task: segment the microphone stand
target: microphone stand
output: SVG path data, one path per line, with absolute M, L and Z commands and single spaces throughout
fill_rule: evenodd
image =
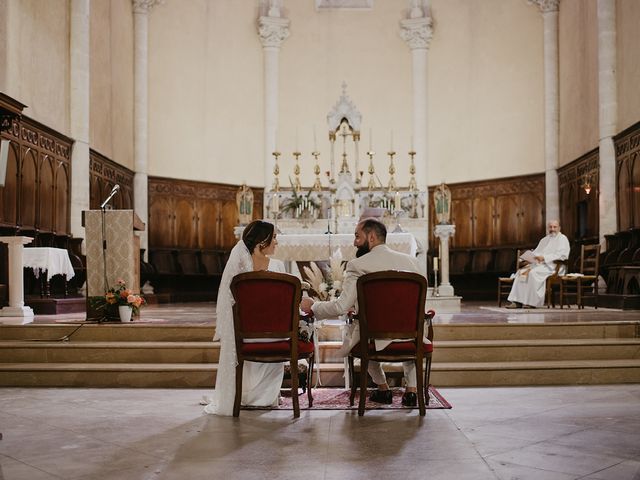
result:
M 108 196 L 100 206 L 101 212 L 102 247 L 103 259 L 103 296 L 107 291 L 108 287 L 107 268 L 107 253 L 106 226 L 106 207 L 109 202 L 118 191 L 120 186 L 116 184 Z M 106 307 L 102 317 L 98 319 L 99 323 L 108 321 Z

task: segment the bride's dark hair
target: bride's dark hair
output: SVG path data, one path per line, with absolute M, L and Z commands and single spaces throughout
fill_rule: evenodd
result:
M 249 251 L 251 255 L 257 246 L 264 248 L 270 244 L 273 238 L 274 230 L 274 225 L 270 223 L 259 220 L 255 220 L 247 225 L 244 230 L 242 236 L 242 240 Z

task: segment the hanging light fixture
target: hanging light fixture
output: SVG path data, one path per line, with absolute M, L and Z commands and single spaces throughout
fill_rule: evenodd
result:
M 589 174 L 585 174 L 583 181 L 582 187 L 587 195 L 589 195 L 591 191 L 592 187 L 591 182 L 591 175 Z

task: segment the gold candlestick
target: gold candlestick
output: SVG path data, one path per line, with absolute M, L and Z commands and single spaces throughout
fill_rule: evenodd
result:
M 395 151 L 389 151 L 387 154 L 389 155 L 390 159 L 389 171 L 390 177 L 388 185 L 388 190 L 389 192 L 397 190 L 396 184 L 394 176 L 395 172 L 395 167 L 393 161 L 393 159 L 396 153 Z
M 316 177 L 312 189 L 318 192 L 321 192 L 322 188 L 321 182 L 320 179 L 320 174 L 321 170 L 318 162 L 318 158 L 320 155 L 320 151 L 319 153 L 316 149 L 312 152 L 312 156 L 315 158 L 314 173 Z
M 373 162 L 373 157 L 375 154 L 375 152 L 371 150 L 365 153 L 368 155 L 370 161 L 369 162 L 368 172 L 370 176 L 368 184 L 368 190 L 371 191 L 375 189 L 376 188 L 374 176 L 375 174 L 375 170 Z
M 300 173 L 299 158 L 301 154 L 299 151 L 294 151 L 293 154 L 295 158 L 294 174 L 295 178 L 294 185 L 294 189 L 296 193 L 298 193 L 302 190 L 300 179 Z
M 417 191 L 417 183 L 415 177 L 415 173 L 416 171 L 414 161 L 414 157 L 416 153 L 413 149 L 409 151 L 410 159 L 410 165 L 409 170 L 410 176 L 409 189 L 412 193 L 416 191 Z
M 272 190 L 276 192 L 278 192 L 280 187 L 278 178 L 279 174 L 279 168 L 278 161 L 279 157 L 282 153 L 278 151 L 275 151 L 271 153 L 275 158 L 275 162 L 273 170 L 274 177 L 274 181 Z

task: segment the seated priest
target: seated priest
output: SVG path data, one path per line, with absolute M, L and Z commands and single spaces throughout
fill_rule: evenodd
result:
M 423 274 L 415 257 L 392 250 L 385 244 L 387 232 L 385 225 L 377 219 L 369 218 L 360 221 L 356 227 L 354 244 L 357 248 L 356 258 L 347 262 L 341 293 L 337 299 L 329 301 L 315 301 L 309 297 L 302 298 L 301 309 L 306 313 L 312 313 L 317 319 L 336 318 L 353 310 L 357 310 L 357 279 L 364 274 L 387 270 L 401 270 Z M 372 402 L 392 404 L 392 393 L 389 388 L 384 372 L 379 362 L 369 361 L 368 371 L 374 382 L 378 385 L 378 389 L 373 392 L 370 398 Z M 402 399 L 403 406 L 415 406 L 417 402 L 416 388 L 417 384 L 415 365 L 410 361 L 403 364 L 405 378 L 407 387 Z M 348 340 L 343 351 L 345 355 L 359 342 L 359 328 L 356 320 L 348 334 Z M 391 341 L 376 346 L 383 350 Z
M 555 260 L 567 260 L 570 250 L 570 245 L 566 236 L 560 232 L 560 226 L 558 220 L 551 220 L 548 225 L 548 235 L 543 238 L 533 252 L 533 257 L 527 265 L 516 272 L 514 281 L 508 299 L 511 303 L 505 308 L 540 307 L 544 304 L 546 288 L 546 279 L 554 273 L 556 269 Z M 561 269 L 560 274 L 565 273 Z

